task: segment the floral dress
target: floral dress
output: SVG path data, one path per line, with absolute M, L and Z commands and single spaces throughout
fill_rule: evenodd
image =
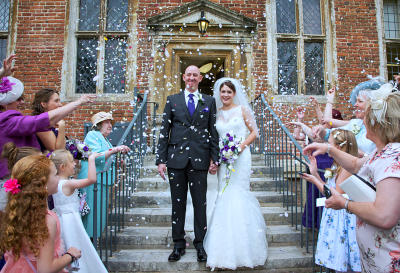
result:
M 360 250 L 363 272 L 369 273 L 400 272 L 400 221 L 391 229 L 386 230 L 376 227 L 364 222 L 359 217 L 357 220 L 357 239 Z M 400 178 L 400 143 L 388 143 L 382 151 L 378 153 L 374 151 L 358 173 L 363 177 L 368 180 L 371 184 L 375 186 L 381 181 L 387 178 Z
M 338 271 L 346 272 L 351 270 L 357 272 L 361 272 L 360 257 L 359 250 L 356 239 L 356 215 L 347 213 L 345 209 L 340 210 L 336 210 L 329 208 L 324 208 L 321 219 L 320 228 L 315 256 L 315 264 Z M 328 179 L 327 184 L 330 187 L 336 187 L 336 175 Z

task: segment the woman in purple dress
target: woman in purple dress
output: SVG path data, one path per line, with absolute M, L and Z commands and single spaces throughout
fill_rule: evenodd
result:
M 12 62 L 16 55 L 12 55 L 3 61 L 3 67 L 0 71 L 0 120 L 0 154 L 2 151 L 3 145 L 8 142 L 13 142 L 17 147 L 28 146 L 41 149 L 35 133 L 46 131 L 53 127 L 61 120 L 82 104 L 89 102 L 96 97 L 93 95 L 85 95 L 74 101 L 66 105 L 42 114 L 35 116 L 25 116 L 17 110 L 24 104 L 23 93 L 24 87 L 21 81 L 15 78 L 9 76 L 13 73 Z M 6 160 L 0 158 L 0 180 L 9 174 Z

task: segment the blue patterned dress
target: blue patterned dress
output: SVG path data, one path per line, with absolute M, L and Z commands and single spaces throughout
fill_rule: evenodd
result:
M 360 272 L 361 270 L 359 248 L 356 239 L 356 215 L 347 213 L 345 209 L 340 210 L 336 210 L 324 207 L 321 220 L 319 233 L 315 258 L 315 263 L 322 266 L 338 271 L 345 272 L 349 270 Z M 336 175 L 333 177 L 328 179 L 327 184 L 330 187 L 336 187 Z

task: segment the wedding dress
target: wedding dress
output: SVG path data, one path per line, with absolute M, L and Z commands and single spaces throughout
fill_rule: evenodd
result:
M 245 148 L 234 163 L 235 172 L 231 173 L 229 183 L 223 192 L 226 183 L 225 175 L 226 173 L 226 164 L 221 164 L 218 171 L 218 193 L 212 214 L 208 223 L 207 232 L 204 241 L 204 247 L 208 255 L 207 264 L 211 269 L 218 268 L 231 269 L 233 270 L 239 267 L 247 267 L 252 268 L 260 265 L 264 265 L 267 257 L 267 246 L 265 221 L 261 212 L 259 202 L 250 191 L 251 157 L 250 148 Z M 220 137 L 232 132 L 238 138 L 243 137 L 244 140 L 249 133 L 241 112 L 247 110 L 240 105 L 226 111 L 220 109 L 217 114 L 216 128 Z M 211 205 L 207 199 L 208 206 Z

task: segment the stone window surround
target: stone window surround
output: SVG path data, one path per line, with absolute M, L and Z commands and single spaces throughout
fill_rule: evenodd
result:
M 387 59 L 386 45 L 389 43 L 399 44 L 397 45 L 400 46 L 400 39 L 385 39 L 384 20 L 384 0 L 375 0 L 376 7 L 377 27 L 378 37 L 379 47 L 380 65 L 380 69 L 379 67 L 380 74 L 379 76 L 383 78 L 387 81 L 388 80 Z M 400 5 L 399 1 L 398 0 L 398 5 Z
M 77 52 L 77 33 L 79 21 L 79 1 L 68 1 L 66 9 L 65 42 L 61 77 L 61 88 L 60 97 L 62 101 L 72 101 L 80 97 L 82 94 L 75 93 L 76 87 L 76 74 Z M 137 61 L 137 43 L 138 43 L 136 34 L 137 24 L 137 16 L 136 12 L 138 5 L 138 0 L 128 0 L 129 6 L 129 16 L 127 36 L 127 54 L 126 77 L 126 83 L 125 94 L 102 93 L 98 92 L 96 101 L 121 101 L 132 100 L 134 96 L 134 89 L 136 82 L 136 69 L 135 69 Z M 98 69 L 104 69 L 104 59 L 98 63 Z
M 16 46 L 17 32 L 17 23 L 18 5 L 18 1 L 16 0 L 9 0 L 10 4 L 9 5 L 10 10 L 9 11 L 9 27 L 8 32 L 1 32 L 0 34 L 1 38 L 7 38 L 7 49 L 6 56 L 10 56 L 10 55 L 15 53 Z M 0 60 L 1 62 L 4 60 Z
M 326 97 L 323 95 L 306 95 L 302 94 L 292 95 L 280 95 L 278 92 L 278 65 L 277 46 L 278 40 L 282 41 L 291 39 L 299 41 L 298 45 L 299 58 L 303 59 L 304 53 L 303 46 L 308 37 L 305 35 L 277 34 L 276 13 L 276 0 L 267 0 L 266 9 L 267 33 L 267 44 L 268 52 L 272 52 L 272 54 L 268 54 L 268 81 L 272 91 L 274 103 L 303 104 L 309 102 L 310 97 L 315 97 L 319 103 L 326 103 Z M 337 79 L 336 42 L 334 38 L 335 36 L 335 26 L 330 22 L 335 20 L 334 4 L 334 0 L 325 1 L 321 1 L 321 7 L 322 23 L 321 25 L 323 33 L 322 35 L 312 35 L 315 40 L 324 41 L 324 64 L 325 92 L 336 83 Z M 304 72 L 302 73 L 298 73 L 299 93 L 303 90 Z M 298 3 L 298 14 L 300 23 L 302 20 L 302 9 L 301 0 Z M 302 65 L 304 67 L 304 61 Z

